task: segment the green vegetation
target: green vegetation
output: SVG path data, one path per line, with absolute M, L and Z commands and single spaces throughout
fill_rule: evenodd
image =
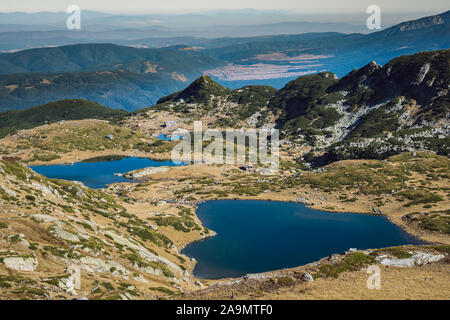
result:
M 0 113 L 0 138 L 18 130 L 33 128 L 48 123 L 52 123 L 64 120 L 101 119 L 115 121 L 122 119 L 127 113 L 127 111 L 111 109 L 94 102 L 85 100 L 62 100 L 20 111 L 9 111 Z
M 74 150 L 85 151 L 99 151 L 117 149 L 124 151 L 132 149 L 137 144 L 142 141 L 152 141 L 143 135 L 129 129 L 98 121 L 93 123 L 84 123 L 77 126 L 67 124 L 57 128 L 52 128 L 42 127 L 25 137 L 18 137 L 15 149 L 35 148 L 39 149 L 39 153 L 43 154 L 46 161 L 59 157 L 54 153 L 66 153 Z M 34 160 L 43 160 L 35 154 L 29 161 Z M 111 140 L 106 137 L 112 136 Z
M 175 276 L 173 272 L 165 265 L 161 263 L 150 261 L 146 261 L 141 258 L 137 253 L 128 253 L 130 254 L 125 254 L 123 257 L 127 259 L 137 267 L 140 268 L 151 268 L 157 270 L 161 270 L 164 276 L 169 277 L 173 277 Z
M 156 140 L 158 141 L 150 142 L 145 142 L 141 141 L 135 144 L 134 145 L 134 149 L 136 149 L 144 152 L 163 153 L 169 152 L 180 142 L 174 141 L 170 141 Z
M 411 153 L 390 157 L 387 161 L 369 160 L 356 163 L 346 164 L 331 164 L 325 172 L 313 173 L 309 173 L 300 179 L 300 183 L 323 189 L 338 191 L 345 187 L 347 190 L 356 189 L 360 193 L 368 195 L 392 194 L 398 192 L 397 197 L 412 200 L 404 206 L 439 202 L 443 200 L 442 196 L 428 190 L 409 190 L 409 184 L 413 173 L 420 174 L 426 173 L 434 175 L 443 170 L 447 172 L 450 168 L 450 160 L 444 157 L 439 156 L 429 152 L 416 152 L 415 155 Z M 292 180 L 291 184 L 297 183 Z
M 434 245 L 430 247 L 440 252 L 447 253 L 445 254 L 450 254 L 450 245 Z
M 261 110 L 274 95 L 276 93 L 276 89 L 268 86 L 247 86 L 237 90 L 233 90 L 230 97 L 230 101 L 238 103 L 242 107 L 238 108 L 236 116 L 239 120 L 243 120 L 248 118 L 257 112 Z
M 422 190 L 409 190 L 401 192 L 401 195 L 410 200 L 412 200 L 403 206 L 408 207 L 415 205 L 422 204 L 434 203 L 439 202 L 444 200 L 440 195 L 430 192 Z
M 173 244 L 171 240 L 167 236 L 152 229 L 143 221 L 137 217 L 133 215 L 129 215 L 128 218 L 129 218 L 128 222 L 120 222 L 119 225 L 127 229 L 130 234 L 140 237 L 143 241 L 149 241 L 159 246 L 167 248 Z
M 314 75 L 304 76 L 288 83 L 284 88 L 277 92 L 273 99 L 270 102 L 270 107 L 274 110 L 281 110 L 282 114 L 278 121 L 282 128 L 288 129 L 292 131 L 299 129 L 304 130 L 306 134 L 309 128 L 324 128 L 333 125 L 341 116 L 334 110 L 323 107 L 329 103 L 336 102 L 339 98 L 338 93 L 327 97 L 327 90 L 333 85 L 337 83 L 334 73 L 325 72 Z
M 373 137 L 379 134 L 386 132 L 394 132 L 398 130 L 400 122 L 399 116 L 401 112 L 386 112 L 400 101 L 396 98 L 386 105 L 376 109 L 370 112 L 366 115 L 361 118 L 356 127 L 351 133 L 351 137 Z
M 52 254 L 54 256 L 62 258 L 79 259 L 81 258 L 81 255 L 77 252 L 70 249 L 66 250 L 66 249 L 50 246 L 45 246 L 44 248 L 44 252 L 48 252 Z
M 24 287 L 20 287 L 22 288 L 15 289 L 12 291 L 14 294 L 18 294 L 28 296 L 35 296 L 44 297 L 47 295 L 47 291 L 43 289 L 39 288 Z
M 284 287 L 286 286 L 290 286 L 290 285 L 294 284 L 294 279 L 291 279 L 293 278 L 286 276 L 282 276 L 284 277 L 278 277 L 274 279 L 276 284 L 277 284 Z
M 148 220 L 153 221 L 159 226 L 172 226 L 175 230 L 185 232 L 189 232 L 193 230 L 200 230 L 200 228 L 193 219 L 193 215 L 189 208 L 179 207 L 181 208 L 180 217 L 173 216 L 163 217 L 156 217 L 148 218 Z
M 158 104 L 161 104 L 169 102 L 176 102 L 182 99 L 189 103 L 193 102 L 198 103 L 209 103 L 212 96 L 223 96 L 230 93 L 230 90 L 220 85 L 213 81 L 210 77 L 206 76 L 202 76 L 192 83 L 192 84 L 182 91 L 174 93 L 168 96 L 161 98 L 158 102 Z
M 34 151 L 33 156 L 30 160 L 30 162 L 42 161 L 47 162 L 61 158 L 61 156 L 52 152 L 38 151 L 40 152 L 35 152 Z
M 381 254 L 388 254 L 400 259 L 410 258 L 412 255 L 405 250 L 404 248 L 400 247 L 389 247 L 391 248 L 386 248 L 375 250 L 369 255 L 373 256 L 377 256 Z
M 171 296 L 175 294 L 175 292 L 165 287 L 161 287 L 162 286 L 158 287 L 151 287 L 148 289 L 164 293 L 168 295 L 172 295 Z
M 191 81 L 200 74 L 202 70 L 211 69 L 224 65 L 223 61 L 207 54 L 202 50 L 183 50 L 179 47 L 167 47 L 147 49 L 141 49 L 111 44 L 80 44 L 74 45 L 23 51 L 0 57 L 0 72 L 3 76 L 0 80 L 0 111 L 7 110 L 21 109 L 58 100 L 76 97 L 91 100 L 117 109 L 122 108 L 133 110 L 141 106 L 149 106 L 155 104 L 158 98 L 171 93 L 184 87 L 186 81 Z
M 111 291 L 115 290 L 114 286 L 109 282 L 102 282 L 101 284 L 106 290 Z
M 416 223 L 422 228 L 427 230 L 440 232 L 446 234 L 450 234 L 450 210 L 441 211 L 421 212 L 423 213 L 415 212 L 411 213 L 404 216 L 403 219 L 408 222 L 412 223 Z
M 338 278 L 339 274 L 350 271 L 356 271 L 360 269 L 366 265 L 375 263 L 376 261 L 374 257 L 365 254 L 360 252 L 355 252 L 353 253 L 347 254 L 342 262 L 335 264 L 325 264 L 320 266 L 318 272 L 314 274 L 314 278 L 327 277 Z

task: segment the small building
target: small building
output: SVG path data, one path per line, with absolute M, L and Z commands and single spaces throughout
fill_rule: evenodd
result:
M 240 169 L 246 172 L 248 172 L 252 173 L 256 172 L 257 168 L 255 165 L 243 165 L 245 166 L 241 166 Z
M 177 126 L 177 122 L 175 121 L 166 121 L 163 123 L 163 127 L 166 128 L 172 128 Z

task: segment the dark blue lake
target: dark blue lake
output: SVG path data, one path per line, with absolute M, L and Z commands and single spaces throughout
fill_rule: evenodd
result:
M 89 187 L 97 189 L 99 188 L 103 188 L 108 184 L 124 182 L 131 182 L 123 177 L 113 175 L 116 173 L 123 173 L 147 167 L 176 166 L 172 161 L 157 161 L 145 158 L 128 157 L 130 158 L 123 158 L 119 160 L 94 162 L 79 162 L 72 165 L 59 165 L 37 166 L 30 166 L 31 169 L 49 178 L 53 178 L 74 181 L 79 181 Z
M 218 236 L 188 245 L 182 252 L 198 261 L 193 273 L 199 278 L 214 279 L 232 277 L 240 277 L 249 273 L 256 273 L 298 266 L 315 261 L 334 253 L 341 253 L 351 248 L 364 249 L 423 243 L 410 235 L 383 217 L 370 215 L 343 213 L 332 213 L 314 210 L 299 204 L 282 202 L 226 200 L 204 202 L 198 206 L 197 215 L 204 226 L 217 232 Z

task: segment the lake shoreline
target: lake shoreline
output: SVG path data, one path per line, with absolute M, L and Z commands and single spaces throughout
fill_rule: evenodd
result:
M 333 213 L 350 213 L 380 216 L 384 216 L 391 222 L 401 228 L 412 236 L 424 241 L 433 242 L 438 242 L 423 238 L 424 232 L 423 230 L 416 230 L 398 220 L 391 217 L 386 212 L 382 215 L 376 214 L 371 210 L 360 207 L 356 209 L 353 208 L 349 210 L 339 210 L 339 208 L 335 208 L 332 210 L 326 208 L 329 203 L 326 201 L 320 205 L 301 202 L 287 198 L 279 194 L 264 194 L 261 196 L 251 198 L 253 197 L 242 196 L 244 197 L 235 196 L 227 198 L 220 198 L 218 197 L 205 200 L 192 201 L 192 203 L 197 205 L 207 201 L 220 200 L 263 200 L 272 202 L 277 201 L 283 202 L 302 203 L 307 207 L 314 210 L 321 210 Z M 105 154 L 99 155 L 95 155 L 90 152 L 88 156 L 83 157 L 83 159 L 77 159 L 77 162 L 85 163 L 92 159 L 111 158 L 118 158 L 116 157 L 127 158 L 133 157 L 161 162 L 167 161 L 171 161 L 166 155 L 156 156 L 145 153 L 137 152 L 128 153 L 116 152 L 108 152 Z M 40 166 L 63 165 L 69 165 L 73 164 L 72 162 L 62 161 L 62 158 L 40 164 L 27 164 L 27 166 Z M 117 182 L 120 183 L 134 183 L 147 182 L 147 179 L 133 180 L 126 179 L 128 180 L 125 182 Z M 297 189 L 299 191 L 307 190 L 305 188 Z M 114 185 L 115 183 L 105 185 Z
M 414 238 L 423 241 L 427 241 L 430 243 L 435 243 L 423 238 L 415 232 L 409 232 L 412 230 L 407 228 L 402 224 L 398 224 L 396 220 L 390 218 L 388 214 L 381 215 L 375 214 L 369 210 L 362 207 L 358 207 L 358 210 L 331 210 L 323 207 L 328 205 L 328 202 L 326 201 L 320 205 L 314 204 L 302 203 L 289 197 L 282 193 L 269 193 L 267 194 L 262 194 L 256 197 L 242 196 L 234 196 L 227 198 L 221 198 L 217 197 L 204 200 L 198 200 L 190 202 L 197 208 L 201 204 L 209 201 L 232 200 L 241 200 L 246 201 L 255 200 L 259 200 L 271 202 L 280 202 L 301 204 L 312 210 L 323 211 L 330 213 L 341 213 L 360 214 L 372 216 L 381 216 L 388 220 L 391 223 L 400 228 Z M 203 241 L 215 236 L 216 234 L 204 237 L 187 243 L 180 248 L 180 251 L 189 245 L 196 242 Z M 102 157 L 120 157 L 128 158 L 130 155 L 124 155 L 110 154 Z M 157 161 L 165 161 L 162 159 L 156 159 L 146 156 L 148 157 L 139 157 L 139 158 Z M 122 183 L 129 184 L 133 183 L 133 181 L 120 182 Z M 307 189 L 303 188 L 295 189 L 300 192 Z M 91 157 L 81 161 L 84 162 L 93 158 Z M 195 209 L 195 216 L 199 219 Z M 117 184 L 115 182 L 111 185 Z
M 362 219 L 360 214 L 347 212 L 345 213 L 325 211 L 311 208 L 303 204 L 297 203 L 293 201 L 279 201 L 275 200 L 269 201 L 266 200 L 232 199 L 211 200 L 199 202 L 196 207 L 195 213 L 197 217 L 201 222 L 203 226 L 215 230 L 215 226 L 205 226 L 204 221 L 198 214 L 199 209 L 198 204 L 219 203 L 225 204 L 235 202 L 237 201 L 249 204 L 264 205 L 264 202 L 270 202 L 274 204 L 279 204 L 286 207 L 285 204 L 289 203 L 303 208 L 300 212 L 303 212 L 304 209 L 314 211 L 321 215 L 341 214 L 350 217 L 354 214 L 357 219 Z M 179 252 L 191 258 L 194 258 L 196 262 L 192 270 L 193 276 L 200 280 L 206 280 L 235 279 L 243 278 L 242 276 L 230 277 L 204 277 L 194 273 L 194 271 L 197 267 L 199 260 L 197 256 L 190 254 L 184 250 L 189 247 L 191 248 L 197 244 L 211 239 L 213 237 L 207 237 L 193 241 L 185 245 Z M 408 243 L 402 245 L 410 245 L 412 244 L 418 246 L 430 245 L 430 243 L 411 234 L 390 221 L 387 217 L 372 214 L 368 214 L 363 216 L 378 217 L 386 223 L 386 226 L 391 226 L 400 230 L 404 233 L 405 239 Z M 314 262 L 330 255 L 328 254 L 319 258 L 303 264 L 297 264 L 295 263 L 289 267 L 269 269 L 269 270 L 261 272 L 247 272 L 253 274 L 259 274 L 300 267 Z M 358 248 L 358 246 L 353 244 L 358 241 L 354 241 L 345 249 L 354 248 Z M 374 246 L 363 250 L 374 249 L 378 249 L 387 248 L 384 245 L 379 247 Z M 337 250 L 330 253 L 332 254 L 342 254 L 343 250 Z M 214 211 L 220 210 L 220 205 L 216 205 Z M 216 231 L 217 235 L 220 235 L 220 231 Z M 232 207 L 236 210 L 240 210 L 236 207 Z M 310 216 L 308 211 L 305 215 Z M 390 245 L 387 247 L 396 246 L 398 245 Z M 278 208 L 280 211 L 282 208 Z M 344 224 L 348 225 L 347 222 Z

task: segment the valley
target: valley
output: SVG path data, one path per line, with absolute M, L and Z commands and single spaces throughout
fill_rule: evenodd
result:
M 0 299 L 63 299 L 84 298 L 92 300 L 231 299 L 448 299 L 449 269 L 449 117 L 448 101 L 450 56 L 449 49 L 400 56 L 382 65 L 372 61 L 342 76 L 326 71 L 298 77 L 279 89 L 263 85 L 248 85 L 235 89 L 223 86 L 210 77 L 194 71 L 184 78 L 179 73 L 179 88 L 167 87 L 153 106 L 131 111 L 117 110 L 114 103 L 101 105 L 95 100 L 73 99 L 56 101 L 21 111 L 0 112 Z M 190 245 L 204 239 L 202 245 L 220 238 L 224 233 L 209 226 L 206 215 L 201 215 L 202 208 L 212 204 L 214 209 L 228 202 L 240 207 L 261 203 L 268 208 L 266 224 L 270 226 L 271 218 L 282 218 L 281 207 L 295 208 L 293 221 L 302 229 L 298 216 L 318 223 L 315 242 L 321 255 L 265 268 L 253 274 L 247 270 L 202 278 L 195 271 L 200 264 L 189 253 Z M 267 172 L 261 162 L 247 168 L 237 164 L 195 163 L 173 166 L 171 151 L 180 142 L 167 139 L 178 128 L 193 132 L 195 121 L 202 121 L 203 130 L 216 129 L 221 132 L 231 128 L 280 130 L 280 151 L 279 172 Z M 256 224 L 254 216 L 242 214 L 225 226 L 243 221 L 237 230 L 251 238 L 245 249 L 236 244 L 234 256 L 245 255 L 246 251 L 286 250 L 286 256 L 301 257 L 300 249 L 280 240 L 283 231 L 271 236 L 263 248 L 252 242 L 252 233 L 265 228 L 244 232 Z M 99 65 L 66 65 L 67 51 L 60 63 L 72 77 L 76 69 L 83 84 L 90 79 L 85 73 L 102 73 L 117 80 L 120 74 L 145 74 L 173 72 L 144 63 L 144 70 L 130 60 L 129 71 L 104 69 Z M 371 265 L 381 268 L 384 279 L 381 290 L 367 290 L 367 270 Z M 321 232 L 327 228 L 326 220 L 335 218 L 336 234 L 343 242 L 334 248 Z M 40 73 L 24 76 L 18 73 L 25 83 L 41 77 Z M 360 235 L 357 246 L 352 244 L 351 228 Z M 392 233 L 385 239 L 376 238 L 389 228 Z M 81 286 L 74 283 L 73 272 L 80 274 Z M 126 93 L 131 100 L 143 96 L 132 92 Z M 9 94 L 21 90 L 8 84 Z M 290 242 L 301 241 L 293 231 Z M 263 59 L 279 59 L 281 55 L 269 55 Z M 59 80 L 46 73 L 47 82 Z M 265 230 L 269 234 L 276 229 L 276 224 Z M 247 213 L 263 212 L 248 207 Z M 180 60 L 186 57 L 177 48 Z M 121 106 L 129 103 L 117 98 Z M 231 208 L 221 209 L 225 216 Z M 139 50 L 132 54 L 150 54 Z M 113 47 L 118 55 L 122 48 Z

